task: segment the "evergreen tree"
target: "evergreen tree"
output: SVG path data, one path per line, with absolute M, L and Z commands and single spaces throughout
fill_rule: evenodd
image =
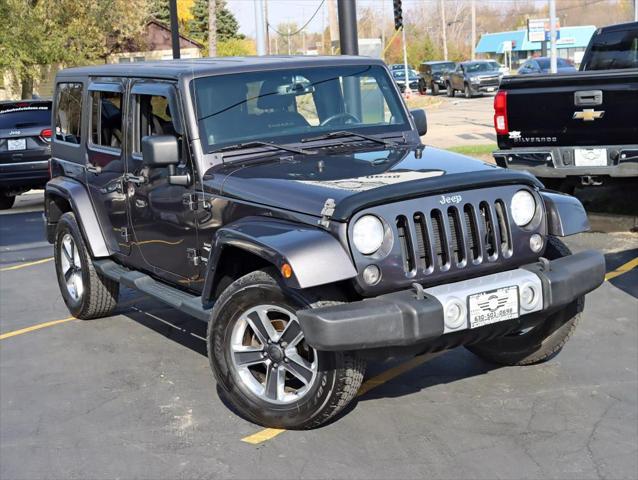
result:
M 150 12 L 152 17 L 166 24 L 170 24 L 170 17 L 169 0 L 152 0 L 150 3 Z
M 245 37 L 238 33 L 239 27 L 238 22 L 233 14 L 228 8 L 226 4 L 226 0 L 209 0 L 217 2 L 217 37 L 219 41 L 226 41 L 232 39 L 242 39 Z M 208 0 L 195 0 L 191 11 L 193 17 L 188 24 L 188 31 L 191 36 L 202 43 L 206 44 L 208 39 Z

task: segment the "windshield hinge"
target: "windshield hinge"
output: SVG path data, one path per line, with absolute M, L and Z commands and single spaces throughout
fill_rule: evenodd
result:
M 188 207 L 189 210 L 194 211 L 198 210 L 201 202 L 203 209 L 210 209 L 210 204 L 206 200 L 197 193 L 190 192 L 183 195 L 183 204 Z
M 322 218 L 317 223 L 322 226 L 328 230 L 330 224 L 330 220 L 334 212 L 336 205 L 335 199 L 329 198 L 325 201 L 321 214 Z

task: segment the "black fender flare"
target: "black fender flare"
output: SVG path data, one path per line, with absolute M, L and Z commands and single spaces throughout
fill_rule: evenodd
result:
M 582 203 L 577 198 L 567 194 L 543 190 L 540 192 L 547 214 L 547 232 L 551 235 L 558 237 L 565 237 L 590 230 L 589 219 Z
M 54 197 L 59 197 L 67 201 L 75 215 L 85 240 L 94 258 L 108 257 L 112 254 L 98 220 L 86 187 L 78 181 L 67 177 L 55 177 L 46 184 L 45 191 L 45 216 L 47 224 L 47 238 L 50 243 L 54 242 L 53 234 L 55 225 L 63 212 L 52 208 L 51 203 Z
M 248 217 L 223 227 L 216 231 L 208 261 L 209 270 L 207 274 L 202 297 L 212 299 L 221 276 L 217 269 L 227 247 L 235 247 L 257 256 L 271 264 L 279 271 L 284 264 L 290 264 L 293 275 L 288 279 L 281 277 L 289 288 L 302 289 L 324 285 L 352 278 L 357 275 L 357 271 L 348 252 L 344 248 L 337 238 L 327 231 L 317 227 L 277 219 L 258 217 Z

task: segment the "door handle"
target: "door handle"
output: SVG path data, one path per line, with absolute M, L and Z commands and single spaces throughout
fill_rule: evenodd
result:
M 602 90 L 592 90 L 590 91 L 576 91 L 574 94 L 574 102 L 576 106 L 595 106 L 603 104 L 603 94 Z
M 102 169 L 101 167 L 92 165 L 93 164 L 87 163 L 85 167 L 86 171 L 90 173 L 97 174 L 101 173 Z

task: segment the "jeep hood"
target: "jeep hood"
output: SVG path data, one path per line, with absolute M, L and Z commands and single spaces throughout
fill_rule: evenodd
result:
M 423 148 L 422 155 L 418 155 L 414 147 L 391 148 L 342 153 L 322 153 L 315 155 L 290 155 L 273 156 L 257 161 L 235 161 L 209 170 L 204 177 L 206 190 L 215 194 L 285 210 L 319 216 L 327 199 L 333 199 L 337 205 L 332 219 L 346 221 L 357 210 L 379 204 L 403 199 L 442 193 L 452 193 L 465 189 L 500 184 L 524 183 L 530 185 L 540 185 L 534 177 L 524 172 L 516 172 L 464 156 L 430 147 Z

